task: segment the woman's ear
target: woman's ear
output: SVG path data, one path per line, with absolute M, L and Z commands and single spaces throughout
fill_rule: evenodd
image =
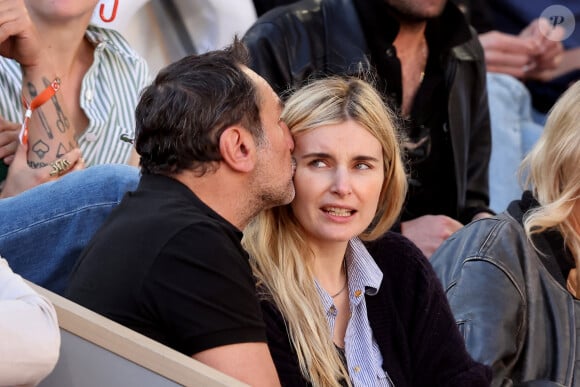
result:
M 256 161 L 256 144 L 251 132 L 240 126 L 230 126 L 224 130 L 219 141 L 219 148 L 224 162 L 232 169 L 241 172 L 250 172 L 254 169 Z

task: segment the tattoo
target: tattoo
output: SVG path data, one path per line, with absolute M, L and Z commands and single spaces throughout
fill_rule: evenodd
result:
M 62 157 L 66 152 L 67 154 L 67 150 L 64 144 L 62 143 L 60 143 L 58 147 L 56 157 L 58 158 Z M 69 148 L 72 149 L 72 148 L 73 147 Z
M 45 167 L 49 165 L 48 163 L 41 162 L 27 161 L 28 165 L 30 168 L 37 169 Z
M 38 140 L 32 147 L 32 151 L 37 155 L 39 159 L 43 159 L 43 158 L 50 150 L 50 148 L 48 144 L 41 140 Z
M 57 115 L 57 119 L 56 124 L 57 128 L 61 133 L 65 133 L 70 127 L 69 119 L 66 116 L 59 103 L 55 93 L 51 99 L 56 109 Z M 47 79 L 43 77 L 43 82 L 46 87 L 50 86 L 51 82 Z
M 40 118 L 41 125 L 48 137 L 48 139 L 53 139 L 54 137 L 52 131 L 44 114 L 41 109 L 37 109 L 39 120 Z M 33 100 L 38 94 L 36 87 L 30 82 L 27 85 L 30 96 L 31 96 Z
M 38 93 L 35 86 L 30 82 L 29 81 L 27 85 L 29 93 L 32 99 L 34 99 L 38 94 Z

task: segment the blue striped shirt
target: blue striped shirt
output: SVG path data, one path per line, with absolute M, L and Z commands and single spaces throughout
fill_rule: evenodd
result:
M 345 338 L 345 354 L 349 375 L 354 386 L 368 387 L 373 386 L 394 386 L 387 373 L 382 369 L 383 359 L 378 345 L 371 329 L 368 318 L 364 294 L 376 295 L 381 284 L 383 276 L 381 271 L 362 243 L 357 237 L 349 241 L 345 257 L 347 264 L 349 301 L 351 310 L 351 316 L 348 323 Z M 332 336 L 334 329 L 337 312 L 332 298 L 317 282 L 317 288 L 320 295 Z
M 85 36 L 95 46 L 93 63 L 83 78 L 80 96 L 80 105 L 90 122 L 85 131 L 77 140 L 87 166 L 109 163 L 127 163 L 132 149 L 132 145 L 119 140 L 121 133 L 127 133 L 130 137 L 134 137 L 135 125 L 135 110 L 140 92 L 151 80 L 146 62 L 135 52 L 118 32 L 89 25 Z M 19 62 L 0 56 L 0 116 L 8 121 L 21 123 L 23 114 L 21 98 L 22 86 L 22 75 Z

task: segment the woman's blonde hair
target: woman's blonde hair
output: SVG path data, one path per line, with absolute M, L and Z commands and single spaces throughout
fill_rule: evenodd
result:
M 525 216 L 524 227 L 530 241 L 532 235 L 549 229 L 557 229 L 563 236 L 566 244 L 574 256 L 578 268 L 580 262 L 580 221 L 574 213 L 575 206 L 579 206 L 580 192 L 580 80 L 567 90 L 555 104 L 550 112 L 541 137 L 522 163 L 521 173 L 526 175 L 526 187 L 531 188 L 540 205 Z
M 285 319 L 290 338 L 297 355 L 302 375 L 316 386 L 339 386 L 339 380 L 344 379 L 350 384 L 348 373 L 338 355 L 332 340 L 323 308 L 316 288 L 311 264 L 314 256 L 303 237 L 303 229 L 294 216 L 290 204 L 265 211 L 256 217 L 245 230 L 243 243 L 251 257 L 251 264 L 263 297 L 274 303 Z M 400 142 L 394 125 L 393 115 L 374 88 L 368 82 L 354 78 L 332 77 L 314 81 L 296 92 L 288 99 L 282 117 L 294 137 L 321 126 L 336 125 L 352 120 L 370 132 L 381 143 L 384 160 L 384 180 L 374 221 L 359 237 L 364 240 L 376 239 L 387 231 L 398 217 L 406 195 L 407 183 L 400 150 Z

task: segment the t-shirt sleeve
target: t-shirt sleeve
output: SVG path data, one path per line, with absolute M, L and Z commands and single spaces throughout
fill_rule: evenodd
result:
M 230 344 L 249 342 L 266 342 L 265 329 L 247 256 L 240 244 L 239 237 L 230 231 L 213 224 L 197 224 L 184 229 L 174 236 L 164 247 L 151 268 L 148 279 L 144 283 L 142 292 L 144 300 L 143 305 L 146 314 L 151 314 L 171 334 L 168 338 L 170 346 L 190 356 L 207 349 Z

